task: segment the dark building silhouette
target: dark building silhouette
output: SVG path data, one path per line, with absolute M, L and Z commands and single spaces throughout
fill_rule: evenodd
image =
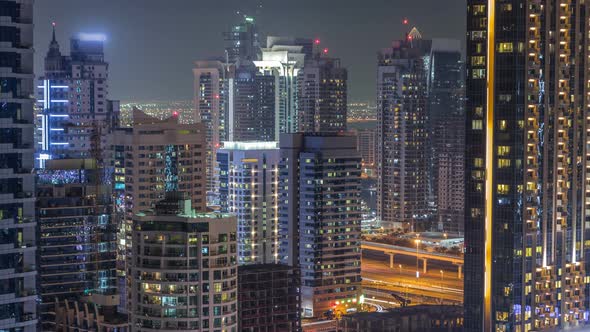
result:
M 265 332 L 278 331 L 300 331 L 300 299 L 298 290 L 299 276 L 296 269 L 287 265 L 275 264 L 256 264 L 250 265 L 238 266 L 238 293 L 239 331 Z

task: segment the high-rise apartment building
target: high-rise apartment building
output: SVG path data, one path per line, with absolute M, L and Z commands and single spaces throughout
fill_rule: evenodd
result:
M 329 310 L 342 310 L 345 302 L 356 303 L 359 299 L 361 278 L 360 274 L 361 190 L 361 158 L 356 146 L 356 137 L 333 134 L 281 134 L 280 149 L 281 157 L 279 185 L 280 258 L 282 263 L 301 268 L 301 305 L 304 316 L 320 316 Z
M 419 32 L 414 28 L 407 36 L 405 40 L 394 41 L 391 47 L 381 51 L 378 56 L 378 73 L 377 84 L 378 112 L 377 190 L 378 196 L 377 217 L 384 226 L 400 228 L 408 230 L 418 230 L 423 227 L 420 223 L 427 220 L 428 210 L 427 145 L 428 65 L 427 61 L 430 50 L 431 41 L 421 39 Z
M 220 61 L 212 60 L 210 61 L 197 61 L 193 70 L 194 78 L 194 103 L 196 112 L 195 117 L 197 121 L 203 124 L 206 135 L 206 149 L 207 153 L 206 164 L 206 168 L 207 190 L 212 193 L 215 187 L 215 165 L 216 151 L 221 146 L 221 142 L 228 140 L 227 131 L 227 102 L 228 98 L 227 93 L 227 83 L 230 76 L 230 69 L 234 67 Z
M 360 130 L 353 130 L 357 138 L 357 147 L 362 159 L 362 164 L 363 172 L 368 175 L 372 175 L 376 167 L 377 155 L 376 157 L 377 141 L 377 132 L 372 129 L 364 129 Z
M 589 144 L 588 95 L 590 91 L 588 69 L 589 8 L 585 1 L 494 1 L 468 0 L 467 4 L 466 159 L 465 268 L 465 331 L 555 331 L 586 324 L 590 299 L 588 278 L 590 203 Z
M 276 118 L 277 114 L 275 109 L 276 99 L 275 91 L 276 80 L 274 76 L 261 74 L 252 61 L 239 61 L 232 76 L 228 80 L 228 107 L 227 136 L 229 141 L 275 141 L 278 129 Z
M 299 277 L 298 270 L 294 267 L 281 264 L 255 264 L 238 266 L 238 303 L 239 331 L 274 331 L 295 332 L 301 330 L 299 291 Z
M 37 310 L 37 282 L 35 200 L 35 184 L 32 170 L 34 166 L 34 124 L 33 100 L 31 97 L 34 93 L 33 52 L 33 1 L 7 0 L 1 2 L 0 41 L 0 195 L 0 277 L 0 330 L 32 332 L 37 330 L 38 317 Z
M 217 151 L 217 161 L 219 169 L 219 199 L 222 212 L 227 212 L 237 216 L 238 230 L 238 260 L 239 264 L 268 263 L 276 263 L 278 259 L 278 215 L 278 204 L 279 150 L 276 142 L 224 142 L 224 148 Z
M 89 295 L 112 295 L 118 298 L 116 286 L 117 224 L 114 215 L 111 181 L 105 177 L 104 169 L 98 167 L 95 159 L 64 159 L 60 160 L 47 160 L 44 169 L 37 170 L 37 201 L 39 232 L 38 248 L 41 310 L 43 330 L 56 330 L 55 302 L 71 301 L 75 302 Z
M 224 32 L 225 48 L 225 58 L 228 63 L 235 63 L 240 60 L 245 61 L 251 61 L 258 60 L 260 51 L 260 45 L 258 31 L 254 17 L 246 15 L 244 15 L 242 22 L 232 26 L 230 31 Z
M 185 193 L 192 201 L 192 205 L 197 211 L 206 212 L 205 144 L 205 131 L 202 124 L 180 124 L 176 116 L 161 120 L 148 116 L 140 110 L 133 109 L 133 127 L 117 128 L 110 137 L 108 161 L 114 172 L 114 191 L 116 198 L 116 207 L 119 219 L 122 223 L 119 228 L 121 233 L 119 242 L 121 250 L 130 249 L 131 223 L 134 214 L 154 207 L 156 203 L 164 198 L 166 192 L 177 191 Z
M 54 31 L 45 60 L 45 74 L 39 79 L 36 91 L 37 101 L 36 132 L 35 130 L 37 167 L 44 167 L 45 160 L 69 158 L 92 158 L 101 159 L 106 146 L 108 135 L 117 124 L 119 105 L 118 101 L 108 100 L 108 64 L 104 58 L 104 44 L 106 37 L 100 34 L 81 33 L 71 39 L 69 56 L 62 55 Z
M 191 209 L 190 200 L 177 197 L 169 193 L 164 201 L 157 204 L 155 210 L 137 214 L 134 218 L 133 241 L 133 252 L 130 263 L 131 273 L 130 322 L 132 331 L 177 330 L 208 331 L 221 331 L 236 332 L 238 323 L 237 294 L 238 290 L 237 277 L 236 218 L 230 215 L 213 213 L 199 213 Z
M 344 132 L 347 128 L 347 70 L 340 65 L 340 59 L 328 57 L 327 53 L 329 49 L 324 49 L 322 55 L 317 55 L 305 63 L 305 67 L 301 72 L 298 83 L 299 87 L 298 101 L 300 122 L 299 123 L 299 131 L 310 133 Z
M 433 229 L 447 233 L 462 234 L 464 221 L 464 172 L 465 128 L 464 97 L 464 76 L 461 45 L 459 40 L 433 39 L 429 57 L 428 112 L 428 136 L 429 154 L 428 158 L 429 200 L 432 204 L 435 212 Z
M 267 39 L 267 47 L 262 50 L 262 60 L 254 62 L 261 74 L 274 77 L 275 81 L 275 88 L 274 90 L 276 103 L 275 106 L 275 137 L 273 140 L 279 141 L 280 133 L 293 133 L 298 131 L 299 125 L 299 114 L 298 95 L 299 91 L 298 80 L 299 74 L 303 68 L 306 58 L 311 59 L 311 55 L 313 50 L 313 41 L 310 39 L 269 36 Z

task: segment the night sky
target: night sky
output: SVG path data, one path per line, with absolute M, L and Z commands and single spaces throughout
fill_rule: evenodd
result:
M 51 35 L 51 21 L 57 22 L 57 37 L 63 52 L 69 52 L 69 37 L 78 32 L 101 32 L 107 34 L 106 57 L 110 65 L 110 98 L 125 101 L 164 101 L 192 99 L 192 64 L 196 60 L 223 54 L 223 31 L 239 20 L 236 10 L 252 13 L 259 4 L 259 0 L 35 0 L 35 30 L 36 74 L 42 74 L 44 57 Z M 281 35 L 320 38 L 324 47 L 329 48 L 331 54 L 340 58 L 349 71 L 349 101 L 371 101 L 375 100 L 376 52 L 402 36 L 408 27 L 401 23 L 406 16 L 420 30 L 424 38 L 442 37 L 464 39 L 466 0 L 263 0 L 262 8 L 256 18 L 261 35 Z

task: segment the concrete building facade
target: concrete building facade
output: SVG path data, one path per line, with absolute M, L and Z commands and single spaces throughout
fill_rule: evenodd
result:
M 279 214 L 281 245 L 279 254 L 282 263 L 301 268 L 301 298 L 303 315 L 319 317 L 329 310 L 343 310 L 338 305 L 346 302 L 355 303 L 360 299 L 360 258 L 361 207 L 360 196 L 361 158 L 356 147 L 356 137 L 333 134 L 281 134 L 281 148 L 279 202 Z
M 157 204 L 154 210 L 136 214 L 134 219 L 133 242 L 134 243 L 130 266 L 131 273 L 130 322 L 132 331 L 171 331 L 186 330 L 235 332 L 238 328 L 238 314 L 237 301 L 238 283 L 236 236 L 236 218 L 227 214 L 207 213 L 199 213 L 191 208 L 190 200 L 168 194 L 167 199 Z

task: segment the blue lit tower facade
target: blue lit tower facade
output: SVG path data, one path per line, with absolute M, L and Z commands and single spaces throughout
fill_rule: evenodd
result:
M 33 163 L 33 101 L 30 97 L 33 93 L 33 1 L 3 0 L 0 4 L 0 73 L 0 299 L 0 331 L 37 331 L 38 316 L 37 311 L 36 232 Z
M 104 60 L 104 44 L 106 37 L 100 34 L 81 33 L 71 39 L 69 57 L 61 54 L 54 30 L 45 61 L 45 74 L 37 82 L 36 150 L 37 167 L 44 167 L 45 160 L 69 158 L 102 158 L 107 136 L 116 122 L 119 102 L 108 100 L 108 64 Z
M 590 127 L 590 77 L 588 69 L 590 52 L 588 46 L 590 8 L 587 1 L 560 0 L 530 1 L 468 0 L 467 6 L 466 157 L 465 266 L 465 331 L 558 331 L 587 324 L 589 311 L 590 209 L 590 140 L 588 134 Z

